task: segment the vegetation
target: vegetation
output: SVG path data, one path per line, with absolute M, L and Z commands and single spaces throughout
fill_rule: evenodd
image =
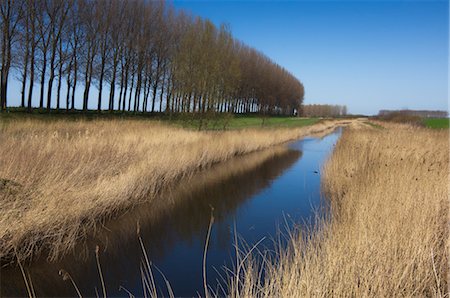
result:
M 337 105 L 317 104 L 312 104 L 308 105 L 303 105 L 301 108 L 302 115 L 306 117 L 337 117 L 346 116 L 347 114 L 347 107 L 342 105 Z
M 420 116 L 406 113 L 398 112 L 394 112 L 381 116 L 377 117 L 381 120 L 391 122 L 408 124 L 412 125 L 421 126 L 422 124 L 422 117 Z
M 202 129 L 209 130 L 219 130 L 236 129 L 255 128 L 300 127 L 313 124 L 319 122 L 320 118 L 306 118 L 282 116 L 273 116 L 261 118 L 256 114 L 247 114 L 237 115 L 226 113 L 215 114 L 208 119 L 207 113 L 200 118 L 198 114 L 188 113 L 173 115 L 172 116 L 158 113 L 154 114 L 136 114 L 132 112 L 116 112 L 112 113 L 106 112 L 99 113 L 96 111 L 89 111 L 85 112 L 76 110 L 67 112 L 62 111 L 58 112 L 54 111 L 50 114 L 35 108 L 32 113 L 27 113 L 24 109 L 18 108 L 11 108 L 9 113 L 0 113 L 0 126 L 10 121 L 38 120 L 45 121 L 52 121 L 71 120 L 73 121 L 84 120 L 88 121 L 93 120 L 144 120 L 158 122 L 164 122 L 168 124 L 190 129 L 200 129 L 200 122 L 202 122 Z
M 368 121 L 365 121 L 364 124 L 366 124 L 374 128 L 379 129 L 383 129 L 385 128 L 381 125 L 380 124 Z
M 142 201 L 152 202 L 157 196 L 181 178 L 214 164 L 242 154 L 252 152 L 317 132 L 327 132 L 341 122 L 334 121 L 322 122 L 308 127 L 292 129 L 263 130 L 259 129 L 218 132 L 199 132 L 186 130 L 153 122 L 134 120 L 50 121 L 29 120 L 25 121 L 12 120 L 3 124 L 0 136 L 0 211 L 0 259 L 12 258 L 14 251 L 21 260 L 45 251 L 51 259 L 56 259 L 71 250 L 79 239 L 94 231 L 98 222 Z
M 427 118 L 423 120 L 424 125 L 429 128 L 438 129 L 446 129 L 450 128 L 450 119 L 448 118 Z
M 287 117 L 271 117 L 264 119 L 259 118 L 254 116 L 239 116 L 237 117 L 216 117 L 205 125 L 204 126 L 205 129 L 213 129 L 217 130 L 226 129 L 235 129 L 256 128 L 260 127 L 269 128 L 292 127 L 299 127 L 311 125 L 316 123 L 321 120 L 317 118 L 309 118 Z M 174 122 L 185 127 L 198 128 L 200 124 L 200 120 L 195 119 L 189 121 L 181 120 L 177 120 Z
M 417 110 L 419 111 L 411 110 L 391 111 L 385 110 L 381 110 L 378 117 L 380 120 L 401 123 L 413 124 L 418 126 L 422 126 L 436 129 L 449 128 L 450 124 L 448 116 L 448 112 L 444 111 L 431 111 Z
M 403 114 L 408 115 L 417 116 L 425 118 L 447 118 L 448 116 L 448 112 L 444 110 L 414 110 L 404 109 L 402 110 L 380 110 L 378 115 L 382 117 L 393 113 L 396 114 Z
M 330 200 L 331 214 L 320 219 L 320 223 L 315 231 L 293 231 L 288 249 L 280 249 L 278 255 L 271 259 L 266 258 L 261 266 L 255 257 L 242 268 L 238 277 L 231 280 L 230 293 L 236 297 L 269 297 L 354 296 L 358 297 L 429 296 L 448 297 L 449 228 L 448 223 L 449 210 L 448 193 L 449 161 L 449 136 L 447 131 L 436 131 L 408 126 L 386 124 L 387 129 L 348 130 L 344 132 L 325 168 L 324 186 Z M 260 278 L 261 269 L 265 272 L 264 278 Z
M 7 90 L 9 77 L 17 77 L 21 87 L 21 107 L 27 107 L 29 112 L 34 105 L 45 111 L 81 108 L 84 112 L 93 107 L 99 110 L 118 111 L 179 113 L 194 112 L 199 114 L 202 120 L 205 113 L 251 113 L 293 115 L 303 102 L 304 86 L 290 73 L 261 53 L 233 38 L 227 26 L 216 27 L 212 22 L 191 16 L 182 11 L 177 11 L 163 1 L 79 0 L 60 1 L 56 0 L 6 0 L 0 2 L 0 22 L 1 62 L 0 107 L 3 112 L 7 107 Z M 39 95 L 35 89 L 37 82 L 39 87 Z M 94 93 L 96 102 L 91 103 Z
M 142 250 L 144 255 L 153 250 L 169 251 L 176 245 L 176 241 L 165 241 L 166 237 L 162 236 L 173 233 L 173 229 L 183 231 L 180 235 L 184 240 L 194 234 L 203 235 L 210 220 L 211 206 L 214 206 L 214 218 L 219 219 L 228 216 L 230 212 L 237 210 L 250 196 L 271 183 L 271 178 L 277 177 L 285 169 L 299 158 L 300 152 L 291 150 L 286 146 L 281 145 L 264 150 L 236 157 L 226 162 L 215 165 L 209 169 L 184 178 L 164 194 L 164 199 L 140 205 L 126 212 L 126 216 L 120 216 L 106 223 L 95 236 L 95 241 L 88 241 L 85 258 L 80 264 L 79 260 L 83 245 L 77 246 L 75 254 L 58 262 L 39 264 L 39 261 L 26 268 L 29 282 L 37 296 L 68 296 L 76 294 L 71 287 L 69 292 L 57 275 L 61 268 L 66 269 L 84 297 L 95 296 L 95 289 L 85 285 L 86 280 L 98 280 L 98 272 L 93 265 L 97 256 L 93 252 L 89 243 L 100 244 L 100 255 L 108 296 L 114 297 L 118 294 L 114 289 L 127 286 L 108 279 L 114 269 L 109 266 L 117 262 L 112 259 L 115 251 L 124 256 L 127 263 L 127 274 L 132 274 L 139 270 L 141 264 L 131 252 L 140 252 L 141 241 L 136 239 L 137 221 L 139 225 L 139 237 L 151 245 Z M 3 273 L 1 297 L 18 297 L 27 295 L 24 279 L 20 274 L 15 276 L 8 268 Z M 154 276 L 159 274 L 151 262 L 150 266 L 144 265 L 143 271 L 152 272 Z M 164 289 L 163 285 L 156 282 L 158 295 L 170 296 Z M 143 290 L 153 282 L 145 280 L 142 285 Z M 155 262 L 154 255 L 150 254 L 145 259 Z M 119 271 L 124 269 L 120 264 L 116 264 Z M 133 295 L 139 295 L 140 291 L 135 291 Z M 55 277 L 59 282 L 54 282 Z M 175 282 L 169 279 L 169 283 Z

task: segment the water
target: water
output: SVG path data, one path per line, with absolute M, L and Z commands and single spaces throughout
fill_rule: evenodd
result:
M 211 206 L 215 218 L 207 255 L 207 271 L 208 283 L 214 291 L 218 288 L 218 280 L 225 285 L 221 278 L 227 275 L 223 267 L 232 268 L 235 258 L 235 233 L 250 246 L 262 240 L 258 247 L 262 249 L 271 249 L 279 231 L 296 223 L 308 222 L 323 203 L 320 191 L 320 169 L 329 155 L 340 134 L 339 130 L 321 139 L 307 138 L 284 147 L 240 157 L 184 180 L 175 188 L 155 202 L 141 205 L 117 219 L 99 227 L 96 237 L 79 246 L 74 255 L 70 255 L 58 262 L 49 264 L 41 258 L 25 265 L 31 276 L 37 296 L 76 296 L 76 292 L 69 281 L 65 281 L 57 274 L 60 268 L 69 272 L 84 296 L 95 296 L 96 287 L 101 296 L 101 286 L 94 253 L 96 244 L 100 247 L 100 259 L 108 296 L 128 296 L 121 286 L 137 296 L 143 295 L 140 265 L 142 254 L 136 231 L 139 221 L 140 232 L 149 258 L 154 266 L 153 270 L 160 295 L 167 295 L 167 290 L 160 271 L 164 274 L 176 296 L 196 296 L 203 293 L 202 266 L 205 239 L 211 215 Z M 5 296 L 25 296 L 27 291 L 18 267 L 2 268 L 0 295 Z

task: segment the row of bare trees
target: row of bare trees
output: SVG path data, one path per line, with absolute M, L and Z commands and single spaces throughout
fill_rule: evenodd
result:
M 303 105 L 301 109 L 302 109 L 302 115 L 308 117 L 336 117 L 343 116 L 347 115 L 347 107 L 344 105 L 338 105 L 316 104 L 311 104 L 309 105 Z
M 74 109 L 78 107 L 85 111 L 92 108 L 124 111 L 177 113 L 184 112 L 226 112 L 239 113 L 258 112 L 266 114 L 291 114 L 301 106 L 304 93 L 303 85 L 291 74 L 261 53 L 234 39 L 226 25 L 218 27 L 208 21 L 176 10 L 164 2 L 137 0 L 63 0 L 0 0 L 1 45 L 1 111 L 7 108 L 7 94 L 8 82 L 12 77 L 21 83 L 20 105 L 30 111 L 35 106 L 44 109 Z

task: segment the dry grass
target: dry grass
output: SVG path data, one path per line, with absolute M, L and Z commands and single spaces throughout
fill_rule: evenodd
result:
M 449 139 L 448 132 L 437 132 L 425 129 L 391 125 L 386 129 L 366 129 L 345 131 L 325 169 L 324 188 L 331 202 L 331 213 L 329 218 L 324 218 L 314 234 L 294 230 L 289 246 L 270 259 L 265 257 L 263 267 L 255 259 L 239 269 L 244 273 L 230 281 L 230 294 L 237 297 L 318 297 L 341 296 L 362 297 L 433 296 L 448 297 L 449 275 Z M 258 278 L 262 268 L 265 272 L 264 278 Z
M 97 223 L 143 201 L 150 202 L 173 183 L 202 169 L 235 156 L 252 152 L 318 132 L 328 131 L 340 123 L 326 122 L 298 129 L 248 130 L 225 132 L 193 132 L 143 121 L 106 121 L 76 122 L 60 121 L 51 123 L 30 120 L 21 122 L 11 122 L 0 129 L 0 260 L 11 259 L 16 249 L 18 259 L 25 259 L 43 251 L 52 261 L 70 251 L 78 240 L 95 231 Z

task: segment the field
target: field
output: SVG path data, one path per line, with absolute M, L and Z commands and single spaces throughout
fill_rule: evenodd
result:
M 374 117 L 382 121 L 402 124 L 406 124 L 424 127 L 435 129 L 446 129 L 450 128 L 450 118 L 428 118 L 416 115 L 412 115 L 407 113 L 395 112 L 379 117 Z
M 241 274 L 230 281 L 230 293 L 236 297 L 327 297 L 331 296 L 378 297 L 393 297 L 397 296 L 418 297 L 428 296 L 448 297 L 449 232 L 448 220 L 449 216 L 448 186 L 449 180 L 449 131 L 436 131 L 404 125 L 387 124 L 381 123 L 387 129 L 372 129 L 348 130 L 344 132 L 325 168 L 323 186 L 331 205 L 331 215 L 318 218 L 320 224 L 314 233 L 300 230 L 292 231 L 290 243 L 286 250 L 281 249 L 276 255 L 264 258 L 264 262 L 256 255 L 240 269 Z M 258 276 L 263 268 L 266 274 L 262 281 Z
M 116 119 L 129 120 L 144 120 L 156 122 L 161 122 L 179 127 L 196 130 L 199 130 L 200 121 L 199 117 L 202 116 L 202 130 L 229 130 L 234 129 L 257 128 L 301 127 L 314 124 L 322 120 L 318 118 L 308 118 L 277 116 L 263 117 L 254 114 L 242 115 L 222 114 L 208 115 L 194 114 L 190 113 L 182 114 L 166 115 L 158 113 L 152 114 L 146 114 L 130 112 L 109 112 L 105 111 L 100 113 L 93 111 L 84 112 L 75 110 L 67 112 L 63 110 L 59 111 L 54 110 L 50 113 L 44 110 L 35 109 L 31 114 L 20 108 L 11 108 L 9 113 L 0 113 L 0 125 L 11 121 L 38 120 L 50 122 L 54 121 L 65 120 L 75 121 L 82 120 L 90 121 L 93 120 L 112 120 Z
M 228 119 L 226 118 L 220 118 L 215 120 L 209 121 L 206 128 L 211 130 L 232 129 L 257 128 L 260 127 L 270 128 L 289 127 L 301 127 L 311 125 L 316 123 L 321 120 L 318 118 L 310 118 L 288 117 L 270 117 L 264 118 L 253 116 L 236 116 Z M 179 120 L 174 122 L 184 127 L 193 128 L 197 128 L 199 125 L 199 120 L 187 121 Z
M 429 128 L 438 129 L 446 129 L 450 128 L 450 119 L 448 118 L 427 118 L 423 120 L 424 125 Z
M 255 129 L 199 132 L 166 125 L 160 122 L 139 120 L 43 121 L 36 119 L 2 121 L 0 140 L 0 258 L 4 260 L 13 258 L 26 259 L 44 252 L 51 261 L 70 251 L 78 241 L 94 231 L 97 224 L 143 201 L 151 202 L 175 182 L 200 170 L 238 155 L 260 150 L 314 133 L 326 132 L 349 121 L 325 121 L 314 125 L 293 129 L 280 128 L 267 130 Z

